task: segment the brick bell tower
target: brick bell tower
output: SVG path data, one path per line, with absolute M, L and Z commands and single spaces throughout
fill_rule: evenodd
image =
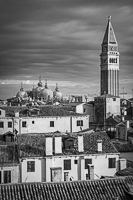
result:
M 119 58 L 118 45 L 114 32 L 111 22 L 111 16 L 109 16 L 107 25 L 103 40 L 102 44 L 101 45 L 100 64 L 100 72 L 101 80 L 100 91 L 101 95 L 106 94 L 104 93 L 109 94 L 115 96 L 119 96 Z

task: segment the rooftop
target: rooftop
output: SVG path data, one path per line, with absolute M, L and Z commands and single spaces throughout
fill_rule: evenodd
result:
M 6 164 L 7 162 L 7 164 L 12 163 L 18 163 L 18 152 L 17 145 L 12 144 L 8 145 L 6 145 L 2 144 L 1 146 L 0 144 L 0 165 Z
M 97 180 L 89 181 L 73 181 L 69 182 L 47 183 L 32 183 L 10 184 L 5 184 L 0 185 L 0 196 L 2 200 L 7 200 L 11 199 L 16 200 L 30 199 L 43 200 L 43 199 L 48 200 L 54 200 L 52 199 L 61 200 L 59 199 L 66 200 L 70 199 L 73 200 L 78 200 L 76 199 L 83 200 L 107 200 L 107 199 L 111 200 L 115 199 L 124 200 L 129 200 L 133 199 L 133 193 L 132 189 L 133 183 L 133 177 L 128 176 L 130 177 L 125 177 L 106 179 Z
M 56 106 L 50 105 L 50 106 L 45 105 L 45 106 L 32 107 L 28 108 L 27 106 L 8 106 L 0 107 L 1 109 L 5 110 L 6 116 L 7 117 L 13 117 L 15 114 L 15 112 L 19 112 L 19 113 L 21 117 L 34 116 L 38 116 L 36 117 L 43 116 L 73 116 L 77 115 L 76 116 L 82 115 L 84 114 L 79 114 L 75 113 L 72 107 L 70 106 Z
M 77 133 L 73 133 L 70 135 L 69 135 L 65 133 L 61 133 L 57 131 L 58 132 L 53 133 L 41 134 L 36 134 L 30 133 L 32 134 L 26 134 L 18 135 L 18 144 L 20 151 L 20 155 L 21 157 L 35 156 L 45 156 L 45 137 L 47 137 L 49 136 L 54 138 L 56 136 L 60 136 L 62 137 L 62 141 L 64 141 L 67 139 L 71 139 L 74 141 L 73 146 L 70 147 L 70 149 L 63 148 L 63 153 L 61 154 L 67 155 L 65 154 L 72 155 L 79 154 L 78 151 L 78 144 Z M 117 149 L 115 147 L 105 132 L 91 132 L 93 133 L 87 132 L 89 133 L 85 132 L 87 133 L 83 133 L 84 149 L 84 154 L 99 154 L 97 148 L 97 140 L 102 140 L 102 153 L 118 153 Z M 54 151 L 54 141 L 53 143 L 53 153 Z

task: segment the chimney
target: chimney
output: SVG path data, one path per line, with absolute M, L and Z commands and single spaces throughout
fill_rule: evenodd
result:
M 99 153 L 102 152 L 102 140 L 97 140 L 97 150 Z
M 129 125 L 129 121 L 126 121 L 126 127 L 128 130 L 130 126 Z
M 19 112 L 15 112 L 15 117 L 19 117 Z
M 119 170 L 122 170 L 126 168 L 126 159 L 125 158 L 121 158 L 120 160 L 119 158 Z
M 45 152 L 46 156 L 50 156 L 53 155 L 53 141 L 52 143 L 53 138 L 51 137 L 45 137 Z
M 87 168 L 88 166 L 88 175 L 90 180 L 94 180 L 94 165 L 90 164 L 88 164 Z
M 84 146 L 83 139 L 83 135 L 78 135 L 78 152 L 81 152 L 79 153 L 84 152 Z
M 126 121 L 125 120 L 125 118 L 123 114 L 122 116 L 122 122 Z
M 60 136 L 55 136 L 55 154 L 62 154 L 62 137 Z

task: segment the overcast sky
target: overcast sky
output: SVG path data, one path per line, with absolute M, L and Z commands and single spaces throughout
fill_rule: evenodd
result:
M 25 90 L 33 88 L 33 83 L 37 85 L 40 74 L 44 85 L 47 78 L 48 82 L 48 85 L 53 91 L 57 82 L 58 82 L 59 88 L 63 95 L 75 93 L 76 94 L 99 94 L 100 90 L 100 60 L 99 56 L 101 49 L 101 45 L 107 24 L 108 16 L 112 16 L 111 20 L 114 31 L 118 42 L 120 55 L 120 92 L 122 92 L 122 87 L 124 87 L 125 92 L 132 94 L 133 84 L 133 0 L 123 0 L 119 1 L 113 0 L 109 1 L 105 0 L 94 0 L 92 1 L 86 0 L 7 0 L 0 0 L 0 99 L 11 97 L 19 91 L 21 82 L 23 82 Z

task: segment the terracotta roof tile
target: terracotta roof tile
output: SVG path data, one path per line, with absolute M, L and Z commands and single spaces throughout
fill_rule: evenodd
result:
M 45 134 L 27 134 L 19 135 L 18 138 L 18 142 L 20 153 L 20 157 L 31 156 L 44 156 L 45 152 L 45 137 L 53 137 L 53 151 L 54 149 L 54 137 L 56 136 L 60 136 L 65 139 L 69 136 L 63 133 L 57 132 L 53 133 Z M 98 154 L 97 144 L 97 140 L 102 140 L 102 152 L 100 153 L 118 153 L 118 152 L 114 145 L 109 138 L 105 132 L 95 132 L 89 133 L 83 133 L 84 143 L 84 153 L 91 154 Z M 76 133 L 69 135 L 74 138 L 74 147 L 70 149 L 63 149 L 63 153 L 66 155 L 73 155 L 78 154 L 78 138 L 77 140 L 78 134 Z
M 34 199 L 39 200 L 43 199 L 48 200 L 54 200 L 52 199 L 59 200 L 69 200 L 67 199 L 74 200 L 86 200 L 90 199 L 97 200 L 107 200 L 107 199 L 111 200 L 116 198 L 117 197 L 121 200 L 129 200 L 133 199 L 132 192 L 133 181 L 133 177 L 123 177 L 125 178 L 120 177 L 122 178 L 102 179 L 103 180 L 84 181 L 62 182 L 58 183 L 32 183 L 14 184 L 0 185 L 0 199 L 5 200 L 13 199 L 14 200 L 32 200 Z

